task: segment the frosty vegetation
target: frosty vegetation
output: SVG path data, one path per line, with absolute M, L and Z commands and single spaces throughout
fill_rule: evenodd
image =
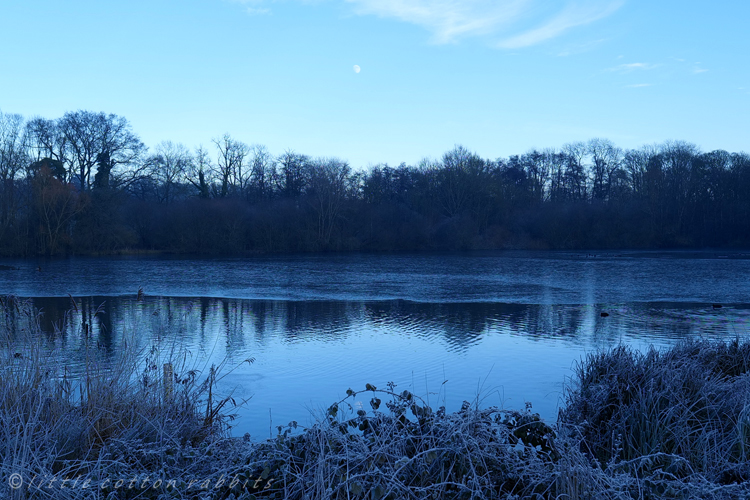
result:
M 232 366 L 188 367 L 184 355 L 155 346 L 143 351 L 125 347 L 115 361 L 104 362 L 96 345 L 84 344 L 86 367 L 73 372 L 54 356 L 38 326 L 36 313 L 26 304 L 11 297 L 0 302 L 0 497 L 12 499 L 43 498 L 361 499 L 467 499 L 528 498 L 549 499 L 746 498 L 750 493 L 750 404 L 750 343 L 736 339 L 728 342 L 686 341 L 667 351 L 637 352 L 623 346 L 582 359 L 567 393 L 557 423 L 545 422 L 528 409 L 510 410 L 466 402 L 455 412 L 434 408 L 414 394 L 390 384 L 348 390 L 343 400 L 333 403 L 310 429 L 293 422 L 278 428 L 276 438 L 262 441 L 229 437 L 234 397 L 217 393 L 217 380 Z M 369 400 L 369 408 L 356 408 L 354 400 Z M 23 486 L 12 488 L 19 476 Z

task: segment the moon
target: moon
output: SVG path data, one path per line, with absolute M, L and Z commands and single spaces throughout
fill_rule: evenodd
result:
M 360 73 L 361 69 L 359 65 L 355 65 L 354 64 L 353 69 L 355 73 Z

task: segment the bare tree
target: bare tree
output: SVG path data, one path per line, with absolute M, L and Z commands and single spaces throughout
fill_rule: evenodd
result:
M 349 190 L 351 169 L 348 163 L 334 158 L 320 159 L 306 163 L 308 200 L 317 216 L 317 236 L 320 243 L 324 246 L 330 245 L 333 231 L 340 215 L 342 204 Z
M 78 180 L 81 190 L 91 190 L 95 181 L 98 188 L 109 188 L 111 172 L 118 166 L 136 166 L 146 147 L 132 131 L 129 122 L 124 118 L 113 114 L 97 113 L 86 111 L 67 112 L 58 122 L 58 126 L 65 139 L 70 162 L 70 177 Z M 133 175 L 124 175 L 117 183 L 122 184 L 130 180 Z M 92 179 L 92 169 L 97 166 L 96 179 Z
M 85 208 L 86 200 L 72 185 L 63 183 L 53 175 L 45 162 L 38 162 L 39 166 L 36 170 L 32 179 L 32 206 L 37 219 L 37 234 L 40 251 L 49 255 L 57 253 L 62 240 L 70 240 L 71 221 Z
M 623 157 L 622 165 L 626 175 L 628 184 L 633 196 L 639 198 L 645 195 L 644 190 L 645 178 L 649 163 L 653 157 L 657 154 L 656 146 L 644 146 L 639 149 L 628 150 Z
M 251 163 L 250 186 L 255 197 L 260 200 L 269 198 L 271 195 L 271 184 L 275 168 L 274 159 L 265 146 L 261 145 L 256 145 L 252 147 L 250 154 L 251 156 Z
M 190 170 L 193 160 L 193 158 L 188 148 L 180 143 L 174 143 L 171 141 L 163 141 L 155 147 L 154 152 L 147 161 L 151 176 L 156 181 L 156 193 L 159 201 L 166 204 L 170 204 L 174 199 L 176 195 L 176 190 L 187 174 Z
M 188 167 L 186 174 L 187 179 L 198 191 L 198 196 L 203 199 L 208 199 L 210 196 L 210 189 L 211 183 L 210 176 L 212 169 L 209 153 L 203 146 L 198 146 L 193 157 L 193 161 Z
M 588 152 L 592 159 L 592 173 L 593 177 L 592 192 L 592 198 L 602 200 L 608 199 L 610 194 L 611 189 L 617 176 L 617 171 L 621 168 L 622 150 L 614 145 L 610 140 L 595 138 L 588 142 Z
M 59 125 L 57 120 L 51 120 L 39 117 L 30 120 L 26 123 L 25 132 L 27 139 L 30 154 L 34 162 L 38 162 L 46 159 L 48 165 L 52 166 L 52 173 L 62 182 L 68 182 L 72 180 L 70 173 L 67 168 L 68 162 L 67 158 L 68 150 L 68 142 Z
M 219 196 L 223 198 L 229 195 L 231 191 L 244 192 L 249 173 L 244 167 L 245 160 L 249 153 L 249 148 L 245 143 L 231 138 L 229 134 L 225 134 L 221 137 L 213 140 L 218 152 L 218 156 L 216 166 L 217 172 L 221 185 Z
M 695 193 L 699 190 L 698 186 L 700 182 L 698 173 L 694 167 L 694 160 L 700 152 L 698 146 L 682 141 L 668 141 L 661 145 L 659 149 L 665 176 L 665 180 L 669 198 L 669 209 L 675 214 L 677 227 L 681 229 L 685 221 L 685 216 L 689 205 L 694 199 Z
M 287 197 L 296 198 L 300 196 L 305 185 L 305 168 L 310 159 L 305 155 L 296 153 L 290 150 L 288 150 L 278 157 L 277 161 L 280 168 L 275 179 L 278 191 Z
M 0 239 L 2 239 L 6 231 L 15 219 L 18 207 L 18 201 L 16 181 L 18 176 L 28 164 L 29 160 L 24 131 L 24 121 L 22 116 L 18 114 L 3 114 L 0 110 Z
M 471 195 L 471 187 L 468 181 L 469 170 L 474 155 L 463 146 L 457 145 L 443 155 L 442 164 L 434 164 L 440 202 L 446 216 L 451 217 L 459 215 L 468 207 Z
M 531 198 L 534 203 L 540 203 L 544 201 L 549 190 L 548 185 L 551 172 L 551 165 L 548 152 L 544 151 L 533 150 L 523 155 L 521 159 L 524 169 L 526 170 L 529 183 Z
M 564 145 L 562 149 L 567 158 L 567 163 L 565 173 L 565 178 L 567 186 L 567 190 L 572 200 L 586 200 L 588 194 L 585 162 L 588 148 L 584 142 L 575 142 Z

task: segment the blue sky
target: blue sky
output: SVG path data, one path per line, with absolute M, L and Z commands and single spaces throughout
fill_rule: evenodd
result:
M 603 136 L 626 148 L 673 139 L 692 141 L 705 150 L 750 151 L 750 37 L 745 24 L 750 17 L 750 2 L 609 0 L 136 0 L 24 0 L 0 6 L 0 111 L 57 118 L 69 110 L 103 111 L 125 116 L 148 147 L 166 139 L 197 147 L 226 132 L 249 144 L 265 144 L 274 155 L 289 149 L 314 156 L 335 156 L 348 160 L 355 169 L 382 162 L 415 164 L 425 156 L 437 157 L 458 143 L 489 159 L 522 153 L 532 148 L 559 147 L 568 142 Z

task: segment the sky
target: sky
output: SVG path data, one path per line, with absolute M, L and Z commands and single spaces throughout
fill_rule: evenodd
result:
M 250 145 L 263 144 L 275 155 L 289 150 L 317 157 L 339 157 L 359 169 L 382 163 L 415 165 L 424 157 L 438 158 L 457 143 L 490 159 L 602 136 L 627 149 L 674 139 L 692 142 L 704 150 L 750 151 L 750 38 L 747 34 L 750 1 L 643 0 L 23 0 L 0 5 L 0 111 L 52 118 L 80 109 L 117 114 L 127 118 L 147 147 L 168 139 L 194 148 L 226 133 Z

